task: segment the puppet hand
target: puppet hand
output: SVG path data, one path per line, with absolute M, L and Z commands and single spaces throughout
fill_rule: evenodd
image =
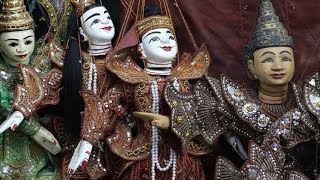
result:
M 152 125 L 153 125 L 158 128 L 163 129 L 168 129 L 170 125 L 170 121 L 169 117 L 162 115 L 153 113 L 141 112 L 133 112 L 133 114 L 134 116 L 142 119 L 147 121 L 151 121 Z
M 90 156 L 92 149 L 92 144 L 85 140 L 81 140 L 77 146 L 74 152 L 70 162 L 68 166 L 68 173 L 74 173 L 78 168 L 80 165 L 81 163 L 81 168 L 84 169 L 86 168 L 86 165 Z
M 23 120 L 24 118 L 23 114 L 19 111 L 16 111 L 8 117 L 0 126 L 0 134 L 2 133 L 9 128 L 11 128 L 14 132 L 16 129 Z
M 48 131 L 48 130 L 41 126 L 40 128 L 33 137 L 34 140 L 40 145 L 51 153 L 55 155 L 59 153 L 61 151 L 61 147 L 57 140 L 52 133 Z
M 240 157 L 243 160 L 247 160 L 248 158 L 248 156 L 240 140 L 237 136 L 230 136 L 232 137 L 227 137 L 226 139 L 229 145 L 231 145 L 236 152 Z

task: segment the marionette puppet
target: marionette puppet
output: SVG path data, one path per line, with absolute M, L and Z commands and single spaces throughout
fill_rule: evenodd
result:
M 296 178 L 307 179 L 307 177 L 298 171 L 311 173 L 314 168 L 313 162 L 305 162 L 304 158 L 308 155 L 305 143 L 313 139 L 317 131 L 317 124 L 316 119 L 307 108 L 303 100 L 303 92 L 300 84 L 291 83 L 295 68 L 294 61 L 293 40 L 276 14 L 270 0 L 260 0 L 259 16 L 257 26 L 251 41 L 245 48 L 245 57 L 248 73 L 259 84 L 255 89 L 241 86 L 222 74 L 220 81 L 207 76 L 207 82 L 198 82 L 193 94 L 183 94 L 176 91 L 172 85 L 166 87 L 167 100 L 171 108 L 171 120 L 180 118 L 189 120 L 179 126 L 191 125 L 186 129 L 193 137 L 201 134 L 209 144 L 214 144 L 221 135 L 232 132 L 237 134 L 249 142 L 248 153 L 248 159 L 240 169 L 231 162 L 235 159 L 228 157 L 218 157 L 215 173 L 215 179 L 242 179 L 246 178 L 253 179 L 259 178 L 272 179 L 285 179 Z M 194 112 L 186 112 L 186 103 L 193 108 Z
M 62 164 L 63 178 L 68 179 L 90 178 L 97 179 L 107 175 L 107 170 L 102 166 L 102 161 L 104 161 L 102 148 L 104 146 L 102 142 L 94 147 L 83 138 L 79 138 L 81 126 L 86 126 L 87 123 L 94 123 L 96 117 L 90 113 L 91 109 L 98 104 L 92 105 L 86 101 L 86 93 L 92 94 L 102 99 L 111 85 L 114 79 L 107 69 L 105 60 L 106 56 L 112 48 L 112 41 L 116 32 L 110 13 L 105 6 L 92 0 L 71 1 L 76 11 L 72 13 L 69 23 L 69 40 L 64 61 L 63 72 L 63 97 L 64 119 L 60 121 L 58 127 L 61 131 L 61 137 L 64 137 L 64 144 L 65 150 Z M 88 152 L 92 152 L 93 156 L 88 163 L 81 165 L 87 170 L 70 171 L 69 163 L 73 163 L 75 159 L 72 154 L 77 152 L 84 147 Z
M 22 0 L 3 1 L 0 17 L 0 44 L 1 48 L 0 73 L 1 114 L 2 122 L 0 129 L 1 146 L 0 175 L 0 179 L 33 179 L 37 178 L 54 179 L 58 175 L 54 168 L 50 169 L 44 168 L 51 160 L 49 152 L 55 155 L 61 151 L 61 147 L 53 134 L 44 127 L 48 124 L 50 118 L 46 115 L 41 117 L 35 113 L 31 112 L 35 104 L 42 100 L 45 93 L 44 89 L 38 91 L 38 85 L 42 86 L 42 78 L 40 81 L 30 77 L 28 71 L 39 72 L 35 76 L 39 77 L 39 73 L 43 76 L 50 74 L 51 67 L 51 63 L 48 58 L 38 59 L 38 52 L 43 52 L 39 49 L 35 50 L 36 41 L 34 27 L 35 29 L 34 21 L 28 12 Z M 28 83 L 27 87 L 36 91 L 29 91 L 23 88 L 19 83 L 21 77 L 28 80 L 23 83 Z M 11 128 L 10 131 L 5 129 Z M 25 97 L 28 97 L 26 101 Z
M 135 26 L 127 34 L 120 43 L 136 44 L 130 47 L 116 50 L 106 58 L 107 68 L 121 80 L 109 89 L 105 97 L 99 99 L 91 93 L 85 92 L 85 102 L 90 104 L 91 108 L 88 113 L 97 117 L 90 121 L 84 120 L 81 135 L 86 143 L 96 146 L 102 141 L 106 141 L 112 153 L 107 158 L 107 164 L 112 172 L 118 172 L 116 177 L 122 179 L 148 178 L 155 179 L 185 179 L 189 178 L 204 179 L 203 169 L 200 161 L 197 156 L 208 153 L 208 149 L 201 140 L 190 142 L 188 153 L 180 153 L 180 141 L 171 131 L 168 107 L 163 98 L 163 92 L 166 82 L 173 82 L 176 88 L 182 91 L 189 91 L 193 85 L 189 81 L 201 78 L 206 72 L 210 58 L 205 46 L 201 47 L 194 55 L 185 55 L 181 62 L 176 67 L 172 67 L 178 51 L 173 24 L 170 18 L 162 15 L 158 6 L 146 6 L 144 12 L 144 18 L 138 20 Z M 90 153 L 91 148 L 84 143 L 76 149 L 69 167 L 71 172 L 75 170 L 82 164 L 94 157 Z M 135 41 L 130 43 L 128 39 Z

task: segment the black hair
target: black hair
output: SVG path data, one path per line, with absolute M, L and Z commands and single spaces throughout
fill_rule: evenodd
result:
M 159 15 L 163 15 L 159 6 L 155 4 L 148 4 L 150 5 L 146 5 L 144 9 L 144 17 L 155 16 Z
M 82 85 L 82 69 L 80 61 L 81 57 L 80 56 L 80 49 L 78 45 L 78 40 L 74 38 L 70 38 L 68 44 L 68 48 L 66 52 L 63 69 L 63 89 L 62 93 L 63 99 L 64 119 L 64 123 L 65 129 L 72 134 L 79 135 L 81 127 L 81 117 L 80 113 L 83 109 L 83 102 L 81 97 L 79 93 L 81 89 Z

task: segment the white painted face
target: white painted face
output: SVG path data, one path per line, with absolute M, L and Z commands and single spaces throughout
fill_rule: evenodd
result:
M 170 29 L 164 28 L 158 28 L 146 32 L 142 37 L 142 46 L 143 52 L 141 53 L 145 55 L 148 62 L 162 64 L 171 63 L 174 59 L 176 57 L 177 51 L 177 43 L 173 34 Z
M 97 6 L 99 7 L 95 7 L 88 10 L 80 17 L 81 21 L 81 25 L 84 31 L 87 35 L 89 40 L 92 42 L 101 42 L 103 43 L 107 41 L 111 41 L 114 37 L 115 33 L 114 25 L 109 14 L 107 10 L 104 6 Z
M 18 31 L 6 32 L 2 32 L 0 36 L 0 50 L 2 54 L 6 60 L 12 62 L 9 64 L 17 64 L 27 62 L 29 61 L 30 57 L 34 50 L 35 44 L 35 37 L 34 30 L 32 29 L 27 29 L 29 30 Z

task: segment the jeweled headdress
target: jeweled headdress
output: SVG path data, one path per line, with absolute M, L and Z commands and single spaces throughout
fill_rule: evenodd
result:
M 24 4 L 24 0 L 4 0 L 2 10 L 1 8 L 0 17 L 0 31 L 6 31 L 23 30 L 30 29 L 34 27 L 34 22 L 31 16 L 26 10 L 26 8 Z
M 138 35 L 141 37 L 142 36 L 148 31 L 153 29 L 160 28 L 167 28 L 173 32 L 174 30 L 173 24 L 171 19 L 169 17 L 165 16 L 151 16 L 144 18 L 138 21 L 136 26 L 137 26 Z
M 82 15 L 83 13 L 85 8 L 89 6 L 95 5 L 96 4 L 95 0 L 71 0 L 71 3 L 73 3 L 76 9 L 78 15 Z
M 260 0 L 260 4 L 259 13 L 258 23 L 256 27 L 256 30 L 253 35 L 252 38 L 251 42 L 245 47 L 244 51 L 246 60 L 250 59 L 254 51 L 262 48 L 280 46 L 293 47 L 293 39 L 288 33 L 282 22 L 279 21 L 279 18 L 275 13 L 274 9 L 270 0 Z

